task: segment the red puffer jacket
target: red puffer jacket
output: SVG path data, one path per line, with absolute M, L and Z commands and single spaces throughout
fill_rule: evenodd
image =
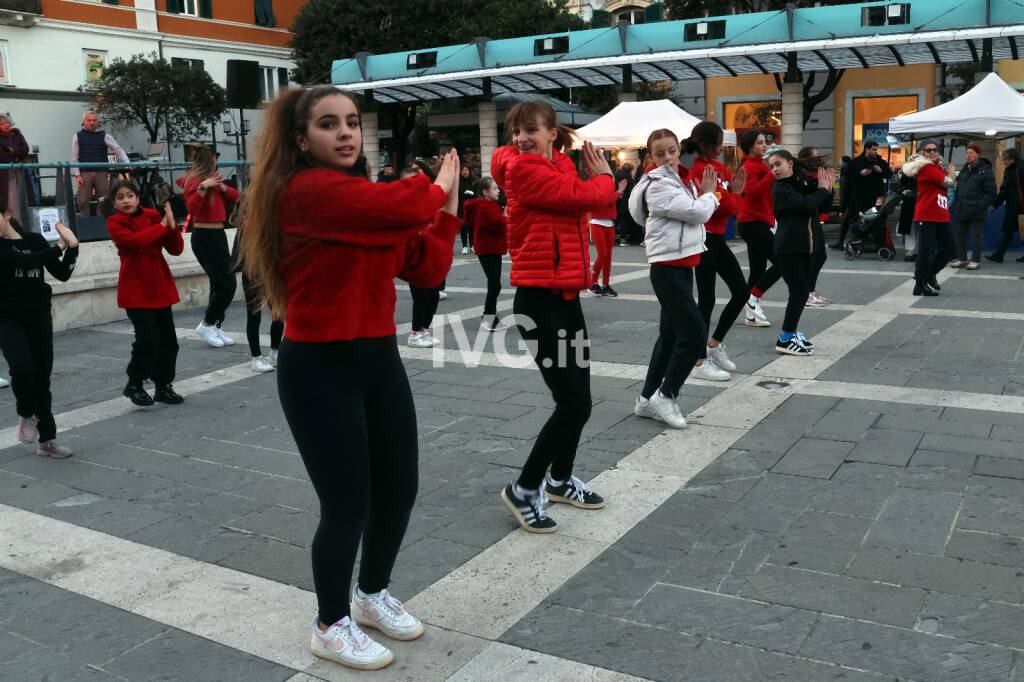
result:
M 545 288 L 562 292 L 568 300 L 591 285 L 588 215 L 590 211 L 599 210 L 616 200 L 614 181 L 610 175 L 604 175 L 584 181 L 580 179 L 571 160 L 563 154 L 554 151 L 552 160 L 538 154 L 520 154 L 515 147 L 507 146 L 498 149 L 492 158 L 491 175 L 504 191 L 508 201 L 508 244 L 512 262 L 510 277 L 513 286 Z
M 702 178 L 706 166 L 711 165 L 718 172 L 718 187 L 716 193 L 720 203 L 712 217 L 705 225 L 705 232 L 715 234 L 725 234 L 728 218 L 738 214 L 740 207 L 739 197 L 730 190 L 732 176 L 729 170 L 717 160 L 708 160 L 698 157 L 694 162 L 691 172 L 692 177 L 696 179 Z
M 505 216 L 497 202 L 486 198 L 474 198 L 466 201 L 464 205 L 464 220 L 470 224 L 473 230 L 474 238 L 474 253 L 479 256 L 496 255 L 504 255 L 507 251 L 507 229 Z
M 180 230 L 170 230 L 160 223 L 162 215 L 153 209 L 144 209 L 135 216 L 118 211 L 107 219 L 107 229 L 117 249 L 121 260 L 117 291 L 117 306 L 126 309 L 157 309 L 171 306 L 180 300 L 173 276 L 162 253 L 165 248 L 171 255 L 178 256 L 183 252 L 184 244 Z
M 744 160 L 742 166 L 747 172 L 747 179 L 741 200 L 738 221 L 742 223 L 759 222 L 772 226 L 775 220 L 772 202 L 772 185 L 775 179 L 769 168 L 762 158 L 749 154 Z

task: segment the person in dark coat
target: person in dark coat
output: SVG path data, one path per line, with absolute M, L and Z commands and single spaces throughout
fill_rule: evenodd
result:
M 864 143 L 864 151 L 847 165 L 845 180 L 846 193 L 850 196 L 846 203 L 846 209 L 840 229 L 838 241 L 829 247 L 835 250 L 845 249 L 845 240 L 849 223 L 858 219 L 859 213 L 864 212 L 874 206 L 878 196 L 885 196 L 885 184 L 892 176 L 892 170 L 887 162 L 878 155 L 878 143 L 872 140 Z
M 16 163 L 22 161 L 29 153 L 29 146 L 20 130 L 13 127 L 11 119 L 6 114 L 0 114 L 0 163 Z M 14 171 L 0 170 L 0 212 L 10 206 L 17 216 L 18 203 L 15 199 L 17 195 L 17 180 L 12 181 L 20 171 Z
M 981 147 L 975 143 L 967 146 L 967 162 L 958 174 L 956 190 L 951 213 L 957 222 L 957 259 L 949 263 L 952 268 L 965 267 L 970 270 L 978 269 L 982 252 L 982 239 L 987 212 L 996 199 L 995 179 L 991 162 L 981 156 Z M 972 239 L 972 253 L 969 262 L 967 258 L 967 236 L 969 232 Z
M 917 178 L 903 173 L 901 167 L 899 175 L 899 188 L 902 198 L 897 232 L 904 237 L 905 254 L 904 262 L 913 262 L 916 258 L 917 234 L 913 219 L 917 197 Z M 905 161 L 910 162 L 920 158 L 918 154 L 913 154 Z
M 1024 212 L 1024 165 L 1021 161 L 1018 151 L 1014 148 L 1008 148 L 1002 152 L 1001 157 L 1004 164 L 1004 174 L 1001 186 L 993 204 L 993 208 L 997 208 L 1005 204 L 1005 211 L 1002 226 L 1003 236 L 999 247 L 991 254 L 985 258 L 993 262 L 1001 263 L 1007 250 L 1012 242 L 1014 235 L 1018 233 L 1018 216 Z M 1024 262 L 1024 256 L 1017 258 L 1018 262 Z

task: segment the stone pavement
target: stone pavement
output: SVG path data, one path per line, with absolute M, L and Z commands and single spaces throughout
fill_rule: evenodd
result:
M 833 305 L 805 313 L 803 330 L 817 342 L 814 358 L 779 357 L 771 348 L 786 296 L 781 282 L 765 302 L 773 329 L 732 328 L 727 342 L 739 372 L 728 384 L 688 381 L 681 401 L 692 426 L 671 432 L 631 414 L 656 331 L 657 308 L 639 248 L 616 249 L 616 299 L 583 299 L 593 345 L 593 414 L 580 449 L 577 471 L 610 499 L 605 511 L 551 510 L 561 527 L 553 537 L 518 532 L 496 494 L 516 473 L 552 406 L 533 367 L 504 367 L 495 353 L 502 345 L 515 354 L 518 337 L 484 338 L 476 356 L 458 353 L 459 336 L 476 342 L 484 278 L 474 258 L 457 256 L 440 314 L 463 311 L 465 322 L 438 331 L 444 350 L 402 350 L 417 403 L 421 462 L 419 498 L 391 588 L 431 626 L 420 642 L 395 644 L 396 664 L 371 677 L 382 680 L 803 680 L 1024 681 L 1024 271 L 1013 261 L 972 272 L 944 272 L 941 298 L 911 297 L 907 263 L 831 258 L 819 284 Z M 274 376 L 249 373 L 240 307 L 235 305 L 226 325 L 239 343 L 230 349 L 209 350 L 191 334 L 200 312 L 180 310 L 179 390 L 189 393 L 185 406 L 135 409 L 119 396 L 131 329 L 125 321 L 60 334 L 56 339 L 55 412 L 76 457 L 61 462 L 38 458 L 5 427 L 0 434 L 0 680 L 343 680 L 360 676 L 309 656 L 308 629 L 314 610 L 308 548 L 317 520 L 317 503 L 277 403 Z M 17 422 L 10 389 L 0 392 L 0 415 L 8 426 Z M 409 293 L 399 291 L 398 323 L 410 318 Z M 510 309 L 512 291 L 506 287 L 499 305 Z

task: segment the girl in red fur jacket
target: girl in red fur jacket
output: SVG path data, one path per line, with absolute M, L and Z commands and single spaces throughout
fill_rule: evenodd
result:
M 127 371 L 128 381 L 123 393 L 134 405 L 149 406 L 157 402 L 180 404 L 184 399 L 172 389 L 178 350 L 177 336 L 171 306 L 180 300 L 173 276 L 162 254 L 164 250 L 177 257 L 184 249 L 182 234 L 167 204 L 163 213 L 140 207 L 137 187 L 130 181 L 122 180 L 114 183 L 108 191 L 106 206 L 114 212 L 107 218 L 107 228 L 121 260 L 116 303 L 125 310 L 134 327 L 135 338 Z M 149 377 L 155 382 L 155 393 L 152 397 L 144 390 L 143 381 Z
M 600 152 L 587 142 L 583 148 L 583 157 L 589 180 L 581 181 L 571 160 L 559 151 L 571 142 L 571 132 L 557 124 L 555 112 L 546 102 L 535 100 L 516 104 L 504 122 L 513 145 L 498 149 L 492 160 L 491 173 L 508 198 L 508 237 L 512 262 L 510 279 L 517 288 L 513 306 L 517 325 L 555 401 L 555 411 L 541 431 L 518 479 L 504 488 L 500 497 L 526 532 L 552 533 L 558 524 L 545 513 L 546 499 L 588 509 L 604 507 L 604 500 L 571 473 L 580 437 L 591 411 L 589 364 L 589 341 L 578 293 L 591 285 L 587 214 L 610 204 L 615 198 L 614 180 L 609 165 Z
M 364 634 L 361 623 L 393 639 L 415 640 L 425 628 L 387 588 L 415 501 L 418 482 L 418 451 L 415 406 L 396 340 L 394 277 L 421 287 L 438 287 L 451 265 L 454 241 L 461 224 L 457 213 L 459 160 L 454 150 L 446 156 L 434 183 L 423 174 L 386 184 L 371 183 L 363 172 L 361 114 L 353 98 L 330 86 L 284 90 L 267 109 L 260 134 L 252 182 L 243 201 L 245 236 L 240 246 L 245 269 L 278 318 L 288 319 L 278 358 L 277 383 L 283 411 L 320 503 L 321 517 L 312 544 L 313 577 L 320 611 L 312 626 L 310 648 L 316 656 L 358 669 L 378 669 L 393 661 L 393 652 Z M 357 584 L 351 585 L 354 559 L 362 542 L 361 561 Z
M 488 177 L 477 181 L 475 191 L 477 198 L 466 200 L 463 211 L 464 222 L 471 226 L 473 237 L 473 247 L 487 279 L 487 292 L 485 300 L 481 328 L 490 333 L 505 327 L 497 314 L 497 302 L 501 289 L 502 256 L 507 252 L 507 234 L 506 219 L 498 203 L 499 189 L 493 179 Z

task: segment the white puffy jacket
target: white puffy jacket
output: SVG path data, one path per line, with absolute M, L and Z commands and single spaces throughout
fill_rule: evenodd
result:
M 704 226 L 720 203 L 712 192 L 697 197 L 697 190 L 692 184 L 682 180 L 674 167 L 661 166 L 644 175 L 632 191 L 629 202 L 630 213 L 635 221 L 645 227 L 645 243 L 648 262 L 653 263 L 677 260 L 706 251 Z

